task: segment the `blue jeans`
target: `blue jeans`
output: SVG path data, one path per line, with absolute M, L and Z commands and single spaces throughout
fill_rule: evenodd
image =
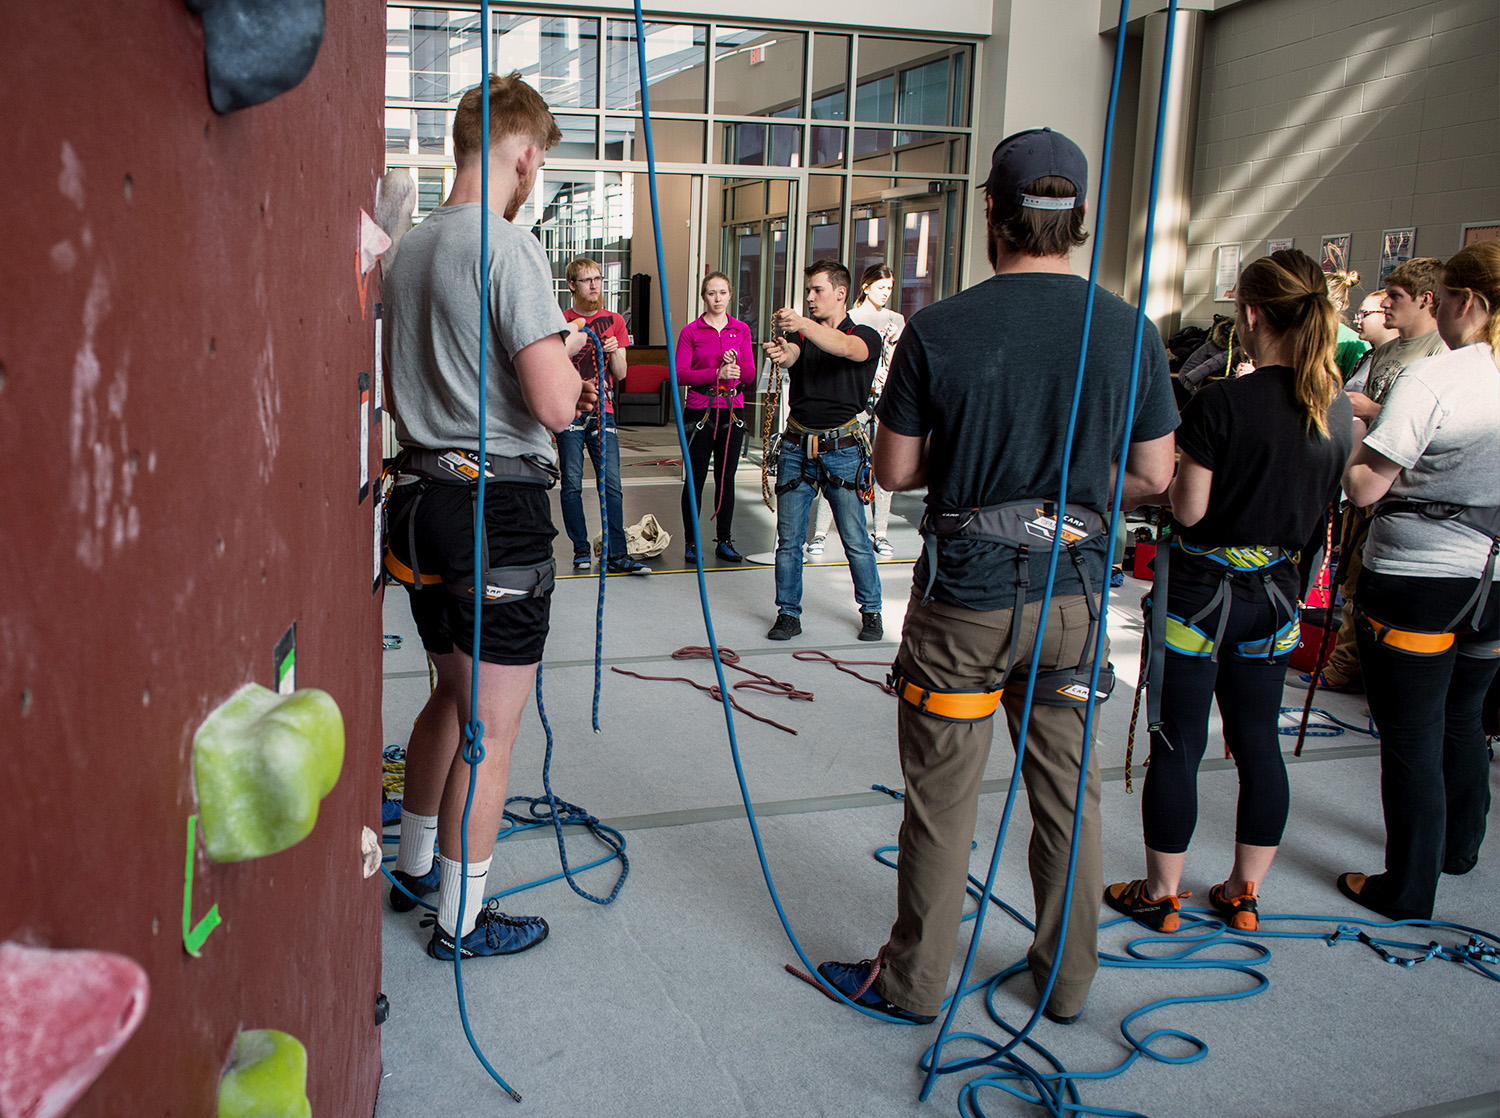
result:
M 596 476 L 604 476 L 608 525 L 607 559 L 625 559 L 628 554 L 623 518 L 618 445 L 614 417 L 605 415 L 605 461 L 602 465 L 597 417 L 589 416 L 575 423 L 556 435 L 561 477 L 560 503 L 565 528 L 576 553 L 591 549 L 582 500 L 583 452 L 586 445 Z
M 835 477 L 855 483 L 862 462 L 860 447 L 851 447 L 823 454 L 809 461 L 798 446 L 783 444 L 778 462 L 778 490 L 799 477 L 802 483 L 777 494 L 777 545 L 775 561 L 776 604 L 779 612 L 795 618 L 801 615 L 803 551 L 810 512 L 820 485 L 832 510 L 851 571 L 857 603 L 862 614 L 881 612 L 881 585 L 870 538 L 866 532 L 864 505 L 855 489 L 832 485 L 822 486 L 825 477 Z

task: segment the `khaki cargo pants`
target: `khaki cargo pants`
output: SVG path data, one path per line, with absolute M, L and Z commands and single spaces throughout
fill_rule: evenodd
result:
M 949 978 L 964 902 L 980 785 L 990 750 L 994 718 L 971 723 L 942 720 L 898 701 L 898 739 L 906 790 L 899 842 L 897 917 L 886 946 L 884 969 L 874 985 L 882 997 L 914 1013 L 938 1014 Z M 1033 705 L 1022 771 L 1033 821 L 1029 858 L 1038 928 L 1027 958 L 1039 990 L 1052 966 L 1061 922 L 1083 740 L 1084 708 Z M 1011 610 L 975 611 L 934 601 L 924 606 L 915 592 L 908 607 L 898 662 L 909 679 L 924 687 L 985 691 L 997 689 L 1010 654 Z M 1073 897 L 1061 967 L 1047 1009 L 1064 1017 L 1080 1011 L 1098 967 L 1097 928 L 1103 887 L 1098 764 L 1091 751 Z M 1090 612 L 1082 594 L 1052 600 L 1038 671 L 1077 666 L 1087 641 Z M 1024 606 L 1012 682 L 1001 699 L 1013 741 L 1019 734 L 1026 675 L 1042 612 L 1040 601 Z

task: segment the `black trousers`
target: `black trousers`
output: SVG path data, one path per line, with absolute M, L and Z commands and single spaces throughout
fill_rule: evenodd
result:
M 732 536 L 732 524 L 735 505 L 734 475 L 741 453 L 745 430 L 739 419 L 739 409 L 709 408 L 684 412 L 684 425 L 688 439 L 689 460 L 692 468 L 692 485 L 684 484 L 681 501 L 686 543 L 692 540 L 691 526 L 698 517 L 701 509 L 703 485 L 710 458 L 713 462 L 717 511 L 714 537 L 719 541 L 729 541 Z
M 1162 690 L 1162 729 L 1151 735 L 1150 759 L 1142 795 L 1144 844 L 1163 853 L 1186 853 L 1197 822 L 1196 774 L 1207 747 L 1210 704 L 1217 698 L 1227 745 L 1236 762 L 1239 778 L 1235 841 L 1248 845 L 1279 846 L 1289 810 L 1289 783 L 1279 744 L 1278 722 L 1288 656 L 1242 655 L 1234 651 L 1237 644 L 1265 639 L 1287 623 L 1287 617 L 1277 617 L 1257 574 L 1234 574 L 1226 601 L 1199 625 L 1210 634 L 1216 632 L 1220 613 L 1227 604 L 1231 612 L 1216 663 L 1208 656 L 1189 656 L 1167 649 Z M 1174 550 L 1168 612 L 1180 618 L 1190 618 L 1211 601 L 1218 578 L 1195 574 Z M 1278 585 L 1294 601 L 1296 571 L 1285 561 L 1273 569 Z
M 1500 588 L 1494 587 L 1479 625 L 1460 624 L 1455 645 L 1438 655 L 1414 655 L 1379 642 L 1366 624 L 1356 628 L 1369 705 L 1380 735 L 1381 796 L 1386 826 L 1385 873 L 1370 876 L 1360 896 L 1373 908 L 1394 919 L 1431 919 L 1440 873 L 1462 874 L 1476 865 L 1490 803 L 1489 762 L 1481 720 L 1481 707 L 1500 660 L 1464 655 L 1464 645 L 1491 644 L 1500 636 Z M 1365 569 L 1355 594 L 1358 607 L 1375 619 L 1397 627 L 1431 631 L 1443 629 L 1465 603 L 1476 585 L 1475 579 L 1417 578 L 1384 575 Z

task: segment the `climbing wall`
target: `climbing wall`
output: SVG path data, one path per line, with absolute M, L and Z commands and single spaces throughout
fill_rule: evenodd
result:
M 209 103 L 203 19 L 180 0 L 141 0 L 126 4 L 7 4 L 0 44 L 0 88 L 10 160 L 0 203 L 0 546 L 9 576 L 0 606 L 0 771 L 7 853 L 0 894 L 0 1113 L 55 1113 L 24 1107 L 58 1084 L 16 1080 L 53 1073 L 22 1048 L 67 1056 L 53 1031 L 78 1038 L 139 1023 L 68 1113 L 85 1116 L 211 1116 L 235 1048 L 278 1056 L 281 1033 L 304 1046 L 312 1114 L 370 1116 L 379 1080 L 380 888 L 361 873 L 361 827 L 379 828 L 380 607 L 373 569 L 373 498 L 360 476 L 379 473 L 378 420 L 359 383 L 375 370 L 374 273 L 361 279 L 357 251 L 362 210 L 372 212 L 381 168 L 385 9 L 380 0 L 326 0 L 326 31 L 310 74 L 276 98 L 220 116 Z M 298 818 L 316 820 L 240 860 L 210 860 L 199 825 L 188 914 L 183 911 L 190 817 L 200 813 L 193 740 L 209 716 L 247 684 L 326 691 L 342 720 L 341 763 L 328 711 L 283 733 L 257 762 L 296 786 L 302 766 L 317 770 Z M 183 922 L 204 932 L 213 905 L 222 921 L 188 954 Z M 270 739 L 230 721 L 252 753 Z M 294 653 L 278 645 L 295 623 Z

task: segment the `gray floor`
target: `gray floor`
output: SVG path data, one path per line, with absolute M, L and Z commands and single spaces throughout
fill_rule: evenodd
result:
M 959 1088 L 979 1071 L 943 1076 L 924 1104 L 917 1062 L 937 1031 L 878 1024 L 832 1002 L 782 969 L 797 960 L 770 901 L 742 805 L 720 706 L 685 685 L 627 679 L 607 666 L 713 682 L 710 663 L 671 660 L 673 649 L 706 643 L 695 577 L 683 572 L 680 537 L 646 577 L 607 579 L 601 735 L 590 730 L 597 578 L 560 579 L 544 672 L 546 709 L 554 731 L 553 790 L 625 832 L 631 874 L 616 903 L 599 908 L 558 882 L 505 900 L 507 910 L 545 915 L 553 927 L 548 943 L 524 955 L 465 966 L 466 1007 L 478 1042 L 533 1115 L 765 1116 L 955 1114 Z M 1410 968 L 1387 965 L 1363 945 L 1266 936 L 1268 991 L 1248 999 L 1171 1005 L 1135 1023 L 1135 1035 L 1166 1027 L 1198 1035 L 1209 1056 L 1182 1066 L 1141 1058 L 1121 1076 L 1081 1085 L 1085 1104 L 1169 1118 L 1224 1111 L 1258 1116 L 1500 1115 L 1500 985 L 1442 960 Z M 887 642 L 861 645 L 849 576 L 836 543 L 806 573 L 804 637 L 780 646 L 763 638 L 774 612 L 771 570 L 750 564 L 705 575 L 719 645 L 739 651 L 746 665 L 815 693 L 811 703 L 742 690 L 745 707 L 797 730 L 796 736 L 737 715 L 733 722 L 771 873 L 792 929 L 813 961 L 872 955 L 894 916 L 894 874 L 871 856 L 895 838 L 901 807 L 871 785 L 899 786 L 891 697 L 826 665 L 793 660 L 796 648 L 863 660 L 890 660 L 909 589 L 918 502 L 898 495 L 891 534 L 898 560 L 882 564 Z M 1338 871 L 1379 869 L 1382 843 L 1376 750 L 1368 736 L 1312 737 L 1291 769 L 1293 807 L 1285 845 L 1263 893 L 1263 912 L 1313 914 L 1313 920 L 1266 922 L 1266 929 L 1325 932 L 1365 915 L 1332 888 Z M 427 959 L 416 915 L 385 915 L 383 987 L 393 1006 L 382 1035 L 385 1070 L 376 1116 L 496 1114 L 513 1106 L 470 1053 L 458 1017 L 452 969 Z M 1033 1036 L 1072 1071 L 1106 1071 L 1128 1058 L 1120 1021 L 1150 1000 L 1242 991 L 1254 981 L 1231 971 L 1105 968 L 1076 1027 L 1041 1023 Z M 1099 721 L 1107 881 L 1141 873 L 1138 798 L 1125 792 L 1121 765 L 1138 653 L 1140 583 L 1130 578 L 1112 600 L 1111 639 L 1121 686 Z M 1229 763 L 1214 758 L 1200 776 L 1201 818 L 1184 884 L 1201 900 L 1229 866 L 1236 781 Z M 405 639 L 386 655 L 385 740 L 402 743 L 427 693 L 427 672 L 401 591 L 386 594 L 386 630 Z M 661 432 L 625 432 L 626 521 L 649 511 L 677 533 L 679 486 L 662 460 Z M 1500 932 L 1500 860 L 1491 841 L 1475 872 L 1442 881 L 1441 917 Z M 508 838 L 497 850 L 491 886 L 500 890 L 558 871 L 558 850 L 548 830 Z M 743 552 L 769 553 L 775 529 L 759 495 L 758 467 L 747 463 L 739 477 L 735 535 Z M 985 874 L 1004 805 L 1011 751 L 993 750 L 976 838 L 974 873 Z M 1025 797 L 1020 798 L 997 877 L 997 895 L 1029 914 Z M 1028 936 L 998 909 L 987 921 L 975 973 L 990 976 L 1023 956 Z M 544 740 L 534 710 L 524 721 L 513 764 L 512 793 L 540 795 Z M 976 996 L 964 1001 L 954 1027 L 1004 1039 Z M 1018 1026 L 1031 1011 L 1024 986 L 1012 982 L 996 995 L 997 1011 Z M 1351 723 L 1366 723 L 1362 698 L 1325 694 L 1318 704 Z M 988 1115 L 1041 1113 L 1040 1109 L 988 1090 L 978 1100 Z M 1100 932 L 1101 948 L 1117 953 L 1143 929 L 1110 925 Z M 584 875 L 584 887 L 605 894 L 618 872 L 612 864 Z M 593 857 L 594 841 L 581 833 L 568 842 L 574 864 Z M 946 1059 L 978 1054 L 974 1043 L 951 1044 Z M 1400 938 L 1451 940 L 1452 934 L 1421 929 Z M 1158 1051 L 1184 1056 L 1190 1047 L 1166 1037 Z M 1247 950 L 1226 946 L 1209 953 L 1243 959 Z M 1301 703 L 1294 675 L 1285 701 Z

